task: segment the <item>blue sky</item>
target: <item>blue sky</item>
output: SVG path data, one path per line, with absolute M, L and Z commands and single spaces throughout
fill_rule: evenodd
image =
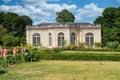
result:
M 76 19 L 75 18 L 75 22 L 90 22 L 92 23 L 97 17 L 101 15 L 104 9 L 108 7 L 120 7 L 120 0 L 4 0 L 0 1 L 0 11 L 9 12 L 14 12 L 19 14 L 20 15 L 26 15 L 30 17 L 33 21 L 33 25 L 34 25 L 44 22 L 56 22 L 55 20 L 56 16 L 56 12 L 58 12 L 62 10 L 62 9 L 66 9 L 73 13 L 74 14 Z

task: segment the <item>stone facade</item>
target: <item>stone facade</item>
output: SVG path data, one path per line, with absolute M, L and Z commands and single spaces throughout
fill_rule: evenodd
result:
M 38 45 L 42 44 L 43 47 L 49 47 L 47 48 L 56 47 L 60 47 L 65 46 L 70 44 L 77 45 L 79 44 L 77 43 L 83 43 L 87 46 L 89 45 L 94 46 L 94 43 L 97 42 L 101 43 L 101 26 L 99 25 L 96 26 L 92 24 L 88 23 L 41 23 L 41 24 L 34 26 L 26 26 L 26 36 L 27 44 Z

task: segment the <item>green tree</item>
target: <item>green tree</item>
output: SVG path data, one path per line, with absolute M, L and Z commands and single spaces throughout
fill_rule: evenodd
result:
M 3 35 L 7 32 L 7 29 L 2 26 L 4 25 L 0 25 L 0 39 L 1 39 Z
M 98 24 L 100 24 L 103 28 L 103 17 L 102 16 L 98 16 L 98 19 L 97 17 L 93 23 L 97 25 Z
M 12 32 L 14 33 L 14 36 L 23 37 L 25 37 L 25 31 L 26 25 L 32 25 L 32 20 L 27 16 L 26 15 L 20 16 L 18 14 L 10 12 L 4 13 L 5 12 L 0 12 L 0 23 L 4 25 L 3 26 L 7 29 L 7 33 Z
M 4 12 L 0 12 L 0 24 L 3 24 L 4 20 L 4 15 L 5 13 Z
M 7 31 L 7 29 L 3 27 L 2 23 L 0 26 L 0 46 L 2 44 L 2 40 L 1 42 L 2 36 L 4 36 L 4 35 Z
M 18 15 L 15 13 L 9 12 L 5 14 L 4 19 L 4 27 L 9 31 L 7 32 L 11 32 L 16 28 L 14 28 L 16 24 L 16 19 L 17 21 Z
M 67 10 L 65 9 L 64 9 L 61 11 L 56 13 L 57 17 L 56 16 L 56 21 L 59 22 L 63 23 L 68 22 L 74 22 L 75 18 L 73 14 Z
M 25 15 L 21 16 L 21 17 L 24 21 L 26 26 L 27 25 L 32 25 L 33 22 L 32 22 L 31 18 Z
M 19 37 L 15 37 L 12 33 L 7 33 L 9 34 L 5 34 L 2 38 L 3 45 L 9 47 L 13 46 L 20 45 L 20 43 L 19 39 L 20 41 Z
M 104 9 L 104 10 L 102 14 L 102 17 L 98 17 L 94 22 L 96 24 L 101 24 L 102 21 L 102 36 L 104 46 L 107 42 L 111 42 L 116 41 L 120 42 L 120 35 L 119 37 L 120 33 L 120 7 L 116 8 L 112 7 L 111 7 Z

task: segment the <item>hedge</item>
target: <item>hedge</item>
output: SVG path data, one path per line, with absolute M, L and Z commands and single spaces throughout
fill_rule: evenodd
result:
M 98 53 L 98 51 L 105 52 L 112 52 L 110 51 L 115 52 L 120 52 L 120 49 L 98 49 L 86 48 L 81 49 L 83 48 L 76 48 L 75 51 L 93 51 L 93 52 L 97 51 Z
M 59 53 L 57 54 L 41 54 L 39 55 L 40 59 L 45 60 L 81 60 L 85 61 L 83 60 L 96 61 L 120 61 L 120 54 L 100 54 L 96 53 L 98 54 L 94 53 L 95 54 L 89 53 L 76 53 L 78 54 L 74 53 L 66 53 L 68 54 L 64 53 Z

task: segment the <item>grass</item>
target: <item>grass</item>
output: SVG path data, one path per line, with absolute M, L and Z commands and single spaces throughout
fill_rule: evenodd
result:
M 116 62 L 102 61 L 72 61 L 50 60 L 45 60 L 38 62 L 34 62 L 19 64 L 14 67 L 11 67 L 6 70 L 8 71 L 1 74 L 0 72 L 0 80 L 120 80 L 120 62 Z

